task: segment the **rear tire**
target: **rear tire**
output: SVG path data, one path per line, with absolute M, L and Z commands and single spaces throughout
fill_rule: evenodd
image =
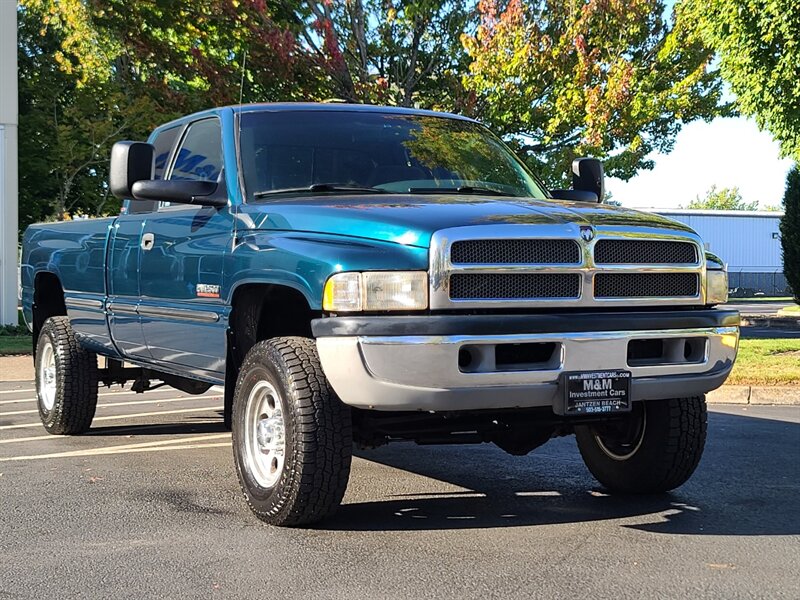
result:
M 339 400 L 329 386 L 321 367 L 313 340 L 299 337 L 283 337 L 257 343 L 248 353 L 240 370 L 233 402 L 232 437 L 237 474 L 248 505 L 257 517 L 267 523 L 280 526 L 301 526 L 317 522 L 332 514 L 338 507 L 344 495 L 349 477 L 352 449 L 351 410 Z
M 35 366 L 39 415 L 46 430 L 52 434 L 79 434 L 88 431 L 95 414 L 98 392 L 97 355 L 85 349 L 78 343 L 69 320 L 65 315 L 48 318 L 42 327 L 37 343 Z
M 675 489 L 687 481 L 696 469 L 703 452 L 707 429 L 707 410 L 704 396 L 641 402 L 634 403 L 634 409 L 628 418 L 596 426 L 575 426 L 575 432 L 579 450 L 588 469 L 603 486 L 612 492 L 629 493 L 659 493 Z

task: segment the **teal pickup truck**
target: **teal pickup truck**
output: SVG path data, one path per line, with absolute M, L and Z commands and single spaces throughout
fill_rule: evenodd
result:
M 109 188 L 124 204 L 119 217 L 32 225 L 24 235 L 21 271 L 24 316 L 34 335 L 36 378 L 40 419 L 52 434 L 78 434 L 90 429 L 99 386 L 130 383 L 135 392 L 166 384 L 188 393 L 203 393 L 213 385 L 224 386 L 225 422 L 232 430 L 235 464 L 246 500 L 258 518 L 275 525 L 303 525 L 323 519 L 339 506 L 348 483 L 353 443 L 371 447 L 402 439 L 427 444 L 492 442 L 512 455 L 523 455 L 556 436 L 573 434 L 591 473 L 611 492 L 654 493 L 676 488 L 690 477 L 701 457 L 706 435 L 705 393 L 723 384 L 733 365 L 738 347 L 739 315 L 713 306 L 727 301 L 727 271 L 690 228 L 660 216 L 604 205 L 602 164 L 591 158 L 573 162 L 573 190 L 547 190 L 499 139 L 479 123 L 460 116 L 408 109 L 332 104 L 260 104 L 213 109 L 162 125 L 144 142 L 117 142 L 111 153 Z

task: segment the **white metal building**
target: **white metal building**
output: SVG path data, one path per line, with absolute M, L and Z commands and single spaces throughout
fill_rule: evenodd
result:
M 689 225 L 701 236 L 707 249 L 717 255 L 728 264 L 731 288 L 739 288 L 741 296 L 761 292 L 769 295 L 782 295 L 786 293 L 787 285 L 783 272 L 782 253 L 779 228 L 782 212 L 760 211 L 726 211 L 683 209 L 653 209 L 654 212 Z
M 17 132 L 18 119 L 17 48 L 17 2 L 0 0 L 0 324 L 17 324 L 18 281 L 17 274 L 18 199 Z

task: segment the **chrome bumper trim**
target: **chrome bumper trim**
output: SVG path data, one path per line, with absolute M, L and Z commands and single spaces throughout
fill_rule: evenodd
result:
M 721 385 L 733 365 L 738 344 L 738 326 L 695 329 L 475 336 L 319 337 L 317 345 L 323 368 L 333 388 L 344 403 L 355 407 L 382 410 L 472 410 L 553 405 L 557 398 L 561 373 L 571 371 L 626 369 L 632 371 L 634 399 L 654 399 L 675 396 L 676 385 L 658 385 L 681 380 L 681 395 L 693 395 L 705 393 Z M 459 349 L 469 345 L 553 342 L 558 344 L 558 361 L 539 370 L 464 372 L 458 368 Z M 631 366 L 627 364 L 628 342 L 636 338 L 706 338 L 705 354 L 701 360 L 689 363 Z

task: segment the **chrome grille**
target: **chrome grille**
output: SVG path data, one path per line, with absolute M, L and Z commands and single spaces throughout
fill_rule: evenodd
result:
M 596 243 L 594 251 L 595 264 L 697 264 L 698 260 L 696 244 L 690 242 L 663 240 L 637 240 L 601 239 Z
M 509 299 L 576 298 L 580 297 L 580 282 L 581 278 L 579 274 L 556 274 L 526 273 L 512 274 L 490 273 L 458 273 L 450 276 L 449 297 L 453 300 L 488 300 Z
M 484 240 L 469 240 L 457 241 L 452 244 L 450 254 L 450 259 L 453 264 L 569 264 L 576 265 L 581 263 L 581 255 L 580 248 L 575 240 L 563 239 L 488 239 Z
M 620 225 L 597 227 L 594 240 L 586 241 L 579 223 L 544 222 L 472 225 L 438 230 L 431 236 L 429 301 L 431 310 L 498 308 L 579 308 L 695 305 L 703 300 L 705 264 L 701 240 L 690 232 L 667 228 L 660 237 L 656 231 L 647 232 L 634 225 L 627 227 Z
M 676 273 L 667 272 L 663 273 L 599 273 L 595 275 L 594 288 L 594 298 L 660 298 L 695 297 L 699 295 L 699 275 L 695 273 Z

